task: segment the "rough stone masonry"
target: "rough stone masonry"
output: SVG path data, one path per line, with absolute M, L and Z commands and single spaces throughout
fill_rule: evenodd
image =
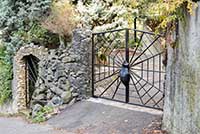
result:
M 40 59 L 38 73 L 38 77 L 33 94 L 31 102 L 31 107 L 33 110 L 39 107 L 44 106 L 52 106 L 54 107 L 69 103 L 71 101 L 75 101 L 80 100 L 85 98 L 89 95 L 91 95 L 91 60 L 92 53 L 91 55 L 92 50 L 91 37 L 92 34 L 90 30 L 75 29 L 73 35 L 72 42 L 67 45 L 68 46 L 62 47 L 62 46 L 57 49 L 51 49 L 44 52 L 45 54 L 38 58 Z M 22 88 L 14 88 L 13 101 L 17 111 L 19 111 L 26 108 L 24 104 L 26 101 L 25 94 L 27 89 L 25 89 L 26 86 L 20 86 L 24 88 Z M 24 73 L 18 74 L 16 75 L 14 72 L 14 76 L 19 82 L 19 79 L 26 79 Z M 30 52 L 22 56 L 32 55 L 36 57 L 39 55 Z M 16 81 L 12 87 L 16 87 L 17 81 Z M 17 60 L 21 61 L 23 57 L 20 59 L 18 58 Z M 21 84 L 24 85 L 23 81 Z
M 90 51 L 91 47 L 91 39 L 89 31 L 85 31 L 75 30 L 73 36 L 73 40 L 71 45 L 66 46 L 66 48 L 61 47 L 55 50 L 54 49 L 49 51 L 48 57 L 39 63 L 39 76 L 38 80 L 36 84 L 36 89 L 33 95 L 32 100 L 32 106 L 35 106 L 35 104 L 53 106 L 57 106 L 69 103 L 72 99 L 79 100 L 86 98 L 86 96 L 90 94 L 91 90 L 90 81 L 90 63 L 91 55 Z

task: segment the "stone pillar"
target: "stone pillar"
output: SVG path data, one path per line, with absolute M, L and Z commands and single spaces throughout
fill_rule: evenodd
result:
M 14 60 L 14 64 L 13 64 L 15 67 L 14 73 L 14 77 L 15 85 L 13 87 L 13 93 L 12 91 L 13 99 L 13 106 L 15 110 L 16 108 L 16 111 L 24 109 L 26 109 L 26 84 L 25 80 L 26 76 L 25 65 L 25 60 L 21 59 L 17 59 L 19 58 L 17 56 Z
M 72 88 L 75 88 L 76 92 L 81 96 L 84 98 L 87 96 L 91 96 L 92 92 L 91 80 L 92 72 L 92 42 L 91 40 L 92 36 L 92 32 L 89 30 L 85 29 L 78 29 L 73 32 L 73 34 L 72 45 L 70 50 L 69 53 L 71 57 L 72 58 L 77 62 L 73 63 L 72 63 L 69 70 L 71 70 L 71 74 L 69 76 L 70 83 L 72 84 Z M 76 78 L 74 80 L 74 76 L 75 74 Z
M 198 8 L 194 10 L 195 15 L 190 15 L 187 11 L 183 11 L 183 15 L 184 19 L 179 21 L 179 37 L 174 48 L 168 45 L 168 61 L 167 70 L 166 91 L 164 109 L 163 125 L 163 129 L 167 130 L 171 134 L 200 134 L 200 2 L 198 2 Z

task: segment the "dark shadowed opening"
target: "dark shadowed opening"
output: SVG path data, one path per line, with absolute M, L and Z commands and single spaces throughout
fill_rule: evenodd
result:
M 27 107 L 30 107 L 30 103 L 33 93 L 35 90 L 35 86 L 38 76 L 38 67 L 39 59 L 36 57 L 32 55 L 28 55 L 30 56 L 26 56 L 24 57 L 25 63 L 25 67 L 26 79 L 25 77 L 26 81 L 26 103 Z

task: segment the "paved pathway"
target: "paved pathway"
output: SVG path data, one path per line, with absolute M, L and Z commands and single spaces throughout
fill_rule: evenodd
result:
M 143 128 L 148 126 L 152 121 L 161 117 L 161 115 L 155 115 L 147 113 L 130 110 L 117 107 L 94 102 L 90 102 L 84 101 L 86 102 L 81 102 L 74 105 L 73 105 L 64 111 L 59 115 L 49 120 L 48 123 L 55 126 L 69 131 L 69 132 L 85 134 L 141 134 Z
M 51 126 L 45 123 L 41 124 L 30 124 L 21 118 L 19 117 L 12 117 L 8 118 L 4 117 L 0 117 L 0 134 L 75 134 L 73 133 L 67 132 L 67 131 L 62 129 Z
M 160 119 L 162 115 L 158 114 L 154 115 L 150 113 L 146 113 L 136 110 L 136 111 L 99 103 L 87 101 L 83 101 L 75 104 L 71 106 L 66 109 L 60 114 L 54 117 L 47 122 L 43 124 L 30 124 L 20 118 L 16 117 L 10 118 L 0 117 L 0 134 L 58 134 L 141 134 L 142 128 L 146 127 L 152 121 L 156 119 Z

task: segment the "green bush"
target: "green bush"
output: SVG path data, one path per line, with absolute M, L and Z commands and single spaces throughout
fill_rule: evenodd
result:
M 11 88 L 12 72 L 12 68 L 11 64 L 7 61 L 7 55 L 5 49 L 5 47 L 1 46 L 0 47 L 0 105 L 1 105 L 6 102 L 10 97 L 11 99 Z
M 32 119 L 32 120 L 34 123 L 38 123 L 43 122 L 47 120 L 47 115 L 52 113 L 53 112 L 53 108 L 51 107 L 45 106 L 41 108 Z
M 46 32 L 43 29 L 38 32 L 36 31 L 40 28 L 34 26 L 40 23 L 41 20 L 47 16 L 48 16 L 52 0 L 0 0 L 0 39 L 3 41 L 10 56 L 10 61 L 12 61 L 12 57 L 21 46 L 26 45 L 30 42 L 26 41 L 30 41 L 32 44 L 32 40 L 33 38 L 33 43 L 35 43 L 35 35 L 40 38 L 42 33 Z M 40 42 L 42 41 L 41 39 L 37 39 L 36 41 Z M 52 36 L 48 36 L 49 39 Z M 34 34 L 33 36 L 31 35 Z
M 46 47 L 54 45 L 59 45 L 59 37 L 58 35 L 51 32 L 44 28 L 39 24 L 35 22 L 36 23 L 33 23 L 32 27 L 30 27 L 29 31 L 19 30 L 15 32 L 14 31 L 14 36 L 22 39 L 26 45 L 27 44 L 34 43 L 34 44 L 46 46 Z

